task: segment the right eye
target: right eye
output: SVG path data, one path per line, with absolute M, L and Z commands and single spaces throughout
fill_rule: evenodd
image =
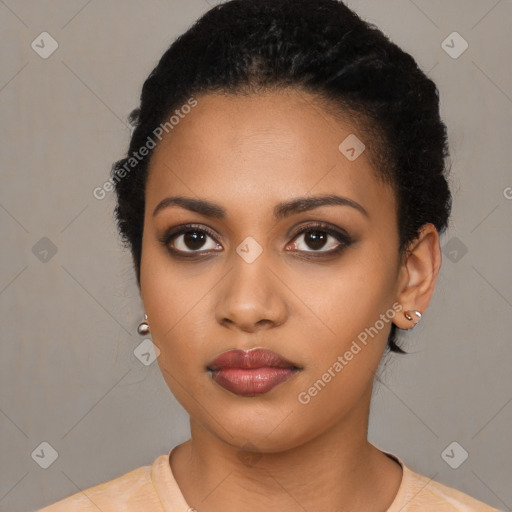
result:
M 199 254 L 210 251 L 218 251 L 222 250 L 222 246 L 215 241 L 215 236 L 211 230 L 205 226 L 193 225 L 185 225 L 176 229 L 174 228 L 165 233 L 160 241 L 167 249 L 173 253 L 185 256 Z

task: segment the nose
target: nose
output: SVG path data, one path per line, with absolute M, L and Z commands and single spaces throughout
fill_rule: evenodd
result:
M 230 328 L 237 328 L 246 332 L 253 332 L 278 326 L 284 323 L 288 314 L 288 310 L 284 295 L 284 288 L 267 264 L 266 260 L 262 255 L 250 264 L 236 255 L 234 259 L 233 266 L 217 289 L 216 311 L 215 312 L 217 321 L 223 326 Z

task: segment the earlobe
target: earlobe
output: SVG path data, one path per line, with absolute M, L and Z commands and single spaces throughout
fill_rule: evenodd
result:
M 441 254 L 438 231 L 433 224 L 427 223 L 420 230 L 418 236 L 409 246 L 403 261 L 400 274 L 401 278 L 398 292 L 397 301 L 402 305 L 404 313 L 394 318 L 394 322 L 400 329 L 409 329 L 418 323 L 422 313 L 426 310 L 433 295 L 441 264 Z

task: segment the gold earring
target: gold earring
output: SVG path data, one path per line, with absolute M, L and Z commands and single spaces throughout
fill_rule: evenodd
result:
M 147 314 L 144 315 L 144 320 L 138 325 L 137 330 L 138 334 L 142 336 L 146 336 L 150 331 L 149 325 L 147 321 Z
M 414 321 L 414 317 L 411 315 L 416 315 L 417 319 L 414 323 L 415 324 L 409 328 L 412 328 L 417 325 L 417 324 L 420 320 L 422 316 L 422 315 L 419 311 L 413 310 L 408 310 L 404 312 L 404 314 L 405 318 L 410 321 Z

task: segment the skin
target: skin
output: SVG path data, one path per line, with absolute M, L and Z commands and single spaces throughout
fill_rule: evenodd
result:
M 406 310 L 425 311 L 432 296 L 441 261 L 438 233 L 432 224 L 426 224 L 404 258 L 400 258 L 395 196 L 391 187 L 381 182 L 369 159 L 369 149 L 350 162 L 337 147 L 351 133 L 371 147 L 371 142 L 347 123 L 331 117 L 314 97 L 302 91 L 283 90 L 241 96 L 215 94 L 197 95 L 198 105 L 159 143 L 151 159 L 147 184 L 140 287 L 153 341 L 160 351 L 158 364 L 171 391 L 190 415 L 191 439 L 174 449 L 169 463 L 186 501 L 199 512 L 264 511 L 385 511 L 393 501 L 402 480 L 402 467 L 367 441 L 368 418 L 374 377 L 385 348 L 391 323 L 387 323 L 308 404 L 299 403 L 298 394 L 308 390 L 357 339 L 358 334 L 374 324 L 396 301 Z M 215 384 L 205 366 L 221 353 L 236 348 L 247 350 L 256 347 L 270 348 L 303 369 L 264 395 L 242 398 Z M 276 204 L 300 197 L 330 195 L 344 196 L 364 207 L 367 215 L 347 205 L 324 206 L 276 220 L 273 214 Z M 191 223 L 211 228 L 216 239 L 207 236 L 203 245 L 186 245 L 184 235 L 177 235 L 168 245 L 192 255 L 194 250 L 210 254 L 193 258 L 175 258 L 160 240 L 170 228 Z M 330 235 L 322 248 L 315 246 L 302 228 L 318 221 L 347 232 L 353 241 L 337 254 L 323 258 L 321 253 L 341 244 Z M 212 201 L 227 210 L 225 219 L 214 218 L 174 205 L 152 214 L 158 204 L 171 195 Z M 264 251 L 250 264 L 235 251 L 247 236 L 253 237 Z M 399 311 L 392 321 L 403 329 L 414 325 Z

